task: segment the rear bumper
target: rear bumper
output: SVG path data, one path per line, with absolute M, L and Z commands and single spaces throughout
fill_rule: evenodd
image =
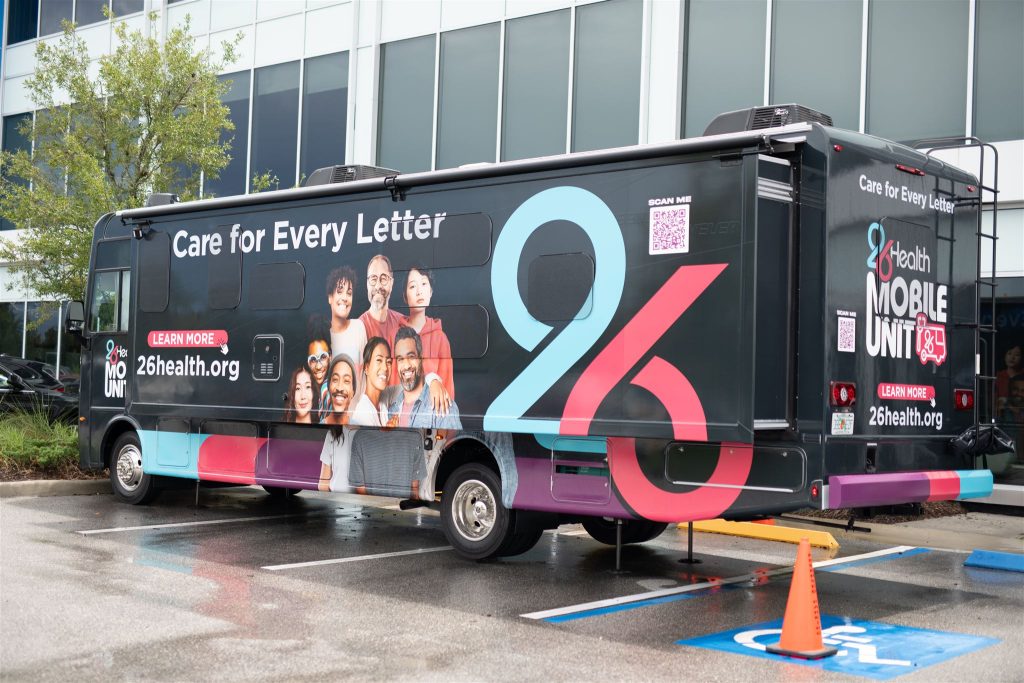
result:
M 993 490 L 993 476 L 991 470 L 958 470 L 954 471 L 929 471 L 833 476 L 828 478 L 828 485 L 823 489 L 822 508 L 836 509 L 948 500 L 962 500 L 990 496 Z

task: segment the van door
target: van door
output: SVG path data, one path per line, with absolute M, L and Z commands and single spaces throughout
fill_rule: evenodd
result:
M 94 271 L 89 294 L 86 327 L 91 343 L 84 349 L 83 356 L 88 356 L 88 372 L 92 390 L 82 392 L 83 403 L 81 411 L 93 425 L 103 425 L 114 415 L 124 412 L 128 399 L 128 389 L 132 373 L 132 359 L 130 330 L 132 281 L 130 265 L 131 253 L 131 238 L 100 240 L 96 245 L 93 257 Z
M 754 389 L 754 430 L 785 429 L 792 426 L 793 411 L 794 341 L 793 327 L 796 303 L 794 295 L 794 203 L 793 170 L 790 161 L 765 155 L 758 155 L 757 191 L 755 300 Z

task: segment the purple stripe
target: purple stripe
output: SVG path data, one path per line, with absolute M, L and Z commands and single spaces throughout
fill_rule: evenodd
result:
M 927 476 L 921 472 L 896 473 L 857 475 L 843 475 L 829 477 L 829 508 L 833 509 L 885 505 L 926 501 L 930 494 L 930 482 Z
M 551 458 L 533 458 L 517 457 L 515 461 L 518 474 L 518 482 L 514 502 L 516 508 L 544 511 L 629 518 L 634 516 L 626 511 L 613 493 L 609 495 L 603 484 L 608 478 L 586 475 L 556 475 L 553 482 L 553 466 Z M 556 492 L 551 491 L 554 483 L 557 487 Z

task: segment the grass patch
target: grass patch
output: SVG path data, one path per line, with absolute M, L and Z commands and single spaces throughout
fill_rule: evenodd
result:
M 81 472 L 78 468 L 79 456 L 77 426 L 58 423 L 50 423 L 44 413 L 33 411 L 16 411 L 0 416 L 0 475 L 4 479 L 21 479 L 41 475 L 50 477 L 67 477 L 70 470 Z

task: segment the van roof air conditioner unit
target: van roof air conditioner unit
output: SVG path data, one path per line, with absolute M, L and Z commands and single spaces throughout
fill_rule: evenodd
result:
M 704 136 L 777 127 L 800 122 L 811 122 L 833 127 L 832 117 L 828 115 L 798 104 L 786 104 L 751 108 L 723 113 L 715 117 L 704 131 Z

